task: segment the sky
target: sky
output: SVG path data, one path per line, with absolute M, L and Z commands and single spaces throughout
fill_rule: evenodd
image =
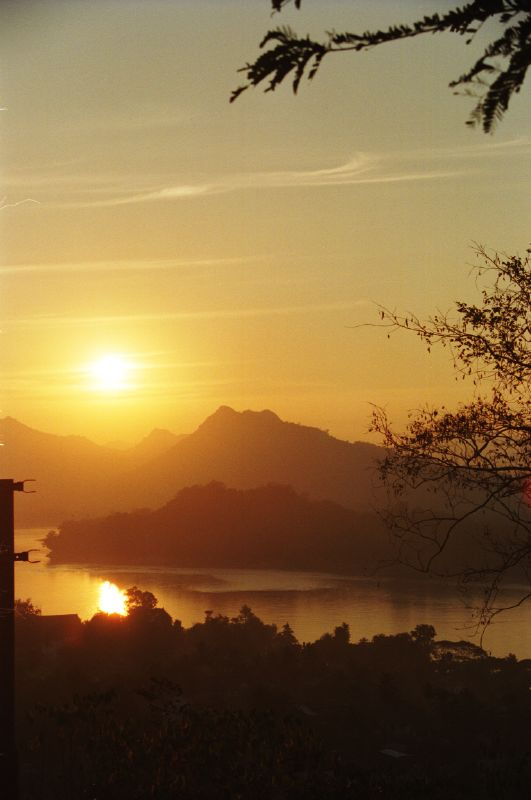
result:
M 448 35 L 383 46 L 368 53 L 330 56 L 313 82 L 303 83 L 296 97 L 288 84 L 267 95 L 251 89 L 230 105 L 229 94 L 243 80 L 236 70 L 255 57 L 264 31 L 283 23 L 318 37 L 323 30 L 360 30 L 405 21 L 455 5 L 448 2 L 309 0 L 272 18 L 268 0 L 25 0 L 0 4 L 0 333 L 1 416 L 9 415 L 34 428 L 58 434 L 81 434 L 101 443 L 138 441 L 155 427 L 190 433 L 221 404 L 240 410 L 269 408 L 287 420 L 321 428 L 344 440 L 367 439 L 372 405 L 384 406 L 399 428 L 409 411 L 427 404 L 453 405 L 468 398 L 470 388 L 455 380 L 447 352 L 427 354 L 421 343 L 405 332 L 390 337 L 377 326 L 379 305 L 425 317 L 460 300 L 476 300 L 474 242 L 497 251 L 524 254 L 527 244 L 530 91 L 525 86 L 492 136 L 464 125 L 474 101 L 454 95 L 447 84 L 470 67 L 492 29 L 484 29 L 468 47 L 462 38 Z

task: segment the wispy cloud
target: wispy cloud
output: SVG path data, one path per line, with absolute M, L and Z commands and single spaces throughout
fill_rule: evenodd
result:
M 64 208 L 115 207 L 136 204 L 187 200 L 240 191 L 355 186 L 441 180 L 479 173 L 488 169 L 488 163 L 495 158 L 521 156 L 531 151 L 531 138 L 521 138 L 499 142 L 483 142 L 455 147 L 377 152 L 357 152 L 340 164 L 304 170 L 297 169 L 239 172 L 206 176 L 190 175 L 181 181 L 162 183 L 160 176 L 136 173 L 117 175 L 104 175 L 87 171 L 82 175 L 60 174 L 57 181 L 50 176 L 14 176 L 15 185 L 22 183 L 29 187 L 41 186 L 43 192 L 48 185 L 61 190 L 46 202 L 47 206 Z
M 0 275 L 25 275 L 33 273 L 37 274 L 87 272 L 91 273 L 102 272 L 140 272 L 205 269 L 212 268 L 240 265 L 262 261 L 266 256 L 256 255 L 257 256 L 234 257 L 205 259 L 169 259 L 98 261 L 24 264 L 6 265 L 0 267 Z
M 132 379 L 129 383 L 130 388 L 145 386 L 154 389 L 163 387 L 167 388 L 172 385 L 180 386 L 185 379 L 187 386 L 201 382 L 192 376 L 197 372 L 201 374 L 206 370 L 217 370 L 242 364 L 242 360 L 208 361 L 183 361 L 175 360 L 153 361 L 153 354 L 145 353 L 128 353 L 126 357 L 132 360 Z M 36 368 L 26 368 L 3 371 L 3 394 L 8 395 L 25 396 L 29 391 L 33 395 L 64 392 L 70 389 L 77 391 L 81 388 L 90 388 L 87 379 L 91 377 L 92 372 L 90 364 L 78 366 L 65 367 L 58 369 Z M 164 381 L 156 377 L 164 373 Z M 167 378 L 172 374 L 178 374 L 175 378 Z
M 29 204 L 33 204 L 40 205 L 40 201 L 30 198 L 25 198 L 21 200 L 9 203 L 7 201 L 7 197 L 2 197 L 0 200 L 0 211 L 7 209 L 14 208 L 20 206 Z
M 283 188 L 311 186 L 315 187 L 353 185 L 371 183 L 387 183 L 391 182 L 430 179 L 449 176 L 456 173 L 445 171 L 401 171 L 397 172 L 387 171 L 382 171 L 383 161 L 381 156 L 360 153 L 343 164 L 335 167 L 308 171 L 298 171 L 260 172 L 243 177 L 240 183 L 235 182 L 237 188 L 258 187 Z
M 125 315 L 85 316 L 60 316 L 44 315 L 21 318 L 6 319 L 2 321 L 2 325 L 7 326 L 27 327 L 31 326 L 46 327 L 112 325 L 120 324 L 160 322 L 186 320 L 238 319 L 318 313 L 353 309 L 368 304 L 367 300 L 360 300 L 349 302 L 338 302 L 285 306 L 253 308 L 204 310 L 181 312 L 160 312 Z
M 267 187 L 316 186 L 339 185 L 356 182 L 365 174 L 375 168 L 378 160 L 375 156 L 363 153 L 358 153 L 346 162 L 338 166 L 305 171 L 295 170 L 264 172 L 258 172 L 247 175 L 235 176 L 232 180 L 236 188 L 257 187 Z
M 479 141 L 473 144 L 449 148 L 425 149 L 414 151 L 409 154 L 410 158 L 435 159 L 444 159 L 448 158 L 465 160 L 482 158 L 483 159 L 518 156 L 527 154 L 531 152 L 531 137 L 520 137 L 516 139 L 501 141 Z
M 423 169 L 417 164 L 412 169 L 400 169 L 400 164 L 393 164 L 386 158 L 376 154 L 359 153 L 339 165 L 312 170 L 297 170 L 263 171 L 244 173 L 235 173 L 217 177 L 208 182 L 187 183 L 154 187 L 144 191 L 126 194 L 125 192 L 114 198 L 92 199 L 66 204 L 71 207 L 95 206 L 106 207 L 199 197 L 255 189 L 288 189 L 293 188 L 342 186 L 440 179 L 461 175 L 462 171 L 443 169 Z
M 117 197 L 99 201 L 71 203 L 65 204 L 71 207 L 90 205 L 91 206 L 109 207 L 156 201 L 169 200 L 188 198 L 204 195 L 218 193 L 227 190 L 216 184 L 198 184 L 196 185 L 183 185 L 169 186 L 151 190 L 147 192 L 127 196 Z

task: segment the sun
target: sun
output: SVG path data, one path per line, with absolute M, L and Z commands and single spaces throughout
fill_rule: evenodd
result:
M 118 354 L 108 354 L 89 365 L 88 372 L 94 380 L 94 388 L 101 391 L 110 392 L 121 391 L 127 389 L 130 385 L 128 381 L 130 374 L 134 367 L 126 357 Z

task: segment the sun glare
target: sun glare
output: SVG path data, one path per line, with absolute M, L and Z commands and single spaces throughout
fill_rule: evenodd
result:
M 109 392 L 123 390 L 128 388 L 128 377 L 133 367 L 131 363 L 123 356 L 115 354 L 111 354 L 103 357 L 93 363 L 88 367 L 88 371 L 94 380 L 94 388 L 103 391 Z
M 117 614 L 121 616 L 127 616 L 126 595 L 124 591 L 119 589 L 115 584 L 106 581 L 100 586 L 99 603 L 99 610 L 108 614 Z

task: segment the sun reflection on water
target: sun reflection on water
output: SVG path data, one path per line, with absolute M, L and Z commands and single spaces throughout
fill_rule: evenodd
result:
M 121 590 L 114 584 L 106 580 L 100 587 L 99 596 L 99 610 L 108 614 L 117 614 L 121 616 L 126 616 L 128 612 L 126 604 L 127 600 L 125 591 Z

